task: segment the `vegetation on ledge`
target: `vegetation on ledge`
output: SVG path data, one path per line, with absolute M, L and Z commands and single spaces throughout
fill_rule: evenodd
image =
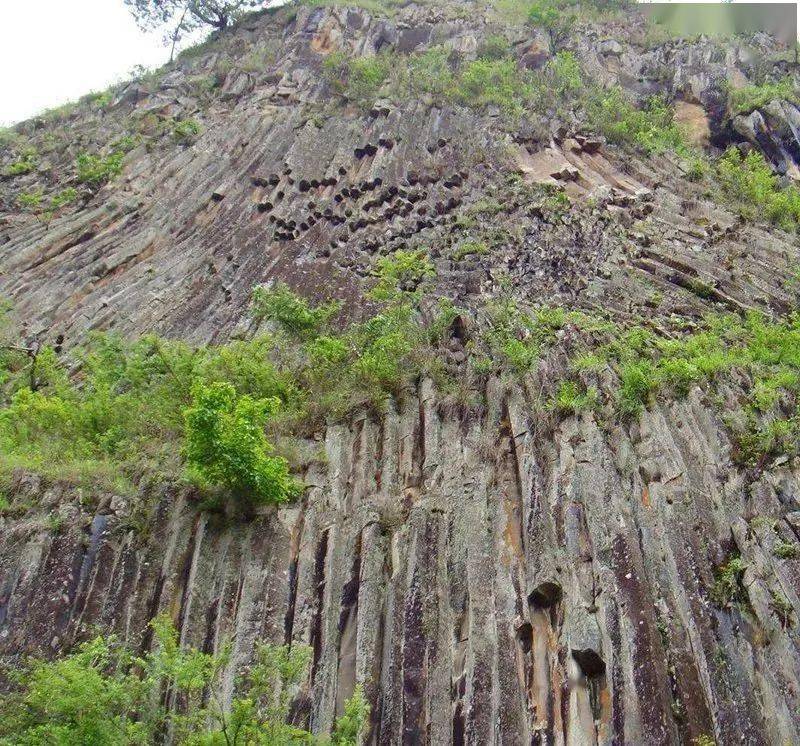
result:
M 140 655 L 114 637 L 97 637 L 78 646 L 75 651 L 54 661 L 31 657 L 21 669 L 9 671 L 15 688 L 0 697 L 0 745 L 17 746 L 36 744 L 80 744 L 84 746 L 135 746 L 161 742 L 164 733 L 171 733 L 171 742 L 185 746 L 211 746 L 240 743 L 268 746 L 275 744 L 333 744 L 355 746 L 370 713 L 361 686 L 356 687 L 330 737 L 317 737 L 290 721 L 292 702 L 301 691 L 312 651 L 303 645 L 288 647 L 259 644 L 255 662 L 237 684 L 237 689 L 229 708 L 223 707 L 222 673 L 230 661 L 230 647 L 225 645 L 217 655 L 179 646 L 177 631 L 166 617 L 160 616 L 151 623 L 156 641 L 153 651 Z

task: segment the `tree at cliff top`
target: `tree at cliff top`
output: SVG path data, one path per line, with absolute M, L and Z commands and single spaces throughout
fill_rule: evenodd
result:
M 261 0 L 124 0 L 142 30 L 164 30 L 164 42 L 171 46 L 170 61 L 172 61 L 176 46 L 186 35 L 199 28 L 208 27 L 219 30 L 227 27 L 245 12 L 269 4 Z

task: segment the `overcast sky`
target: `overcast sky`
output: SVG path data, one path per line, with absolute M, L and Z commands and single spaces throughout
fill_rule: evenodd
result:
M 163 47 L 160 35 L 141 33 L 121 0 L 0 0 L 3 7 L 0 29 L 0 125 L 6 125 L 29 117 L 41 111 L 78 98 L 89 91 L 103 89 L 127 74 L 136 64 L 159 65 L 168 60 L 169 50 Z
M 168 51 L 162 44 L 160 34 L 143 34 L 137 27 L 121 0 L 0 0 L 3 7 L 0 28 L 0 126 L 20 121 L 42 111 L 76 99 L 93 90 L 101 90 L 126 76 L 135 65 L 158 66 L 168 60 Z

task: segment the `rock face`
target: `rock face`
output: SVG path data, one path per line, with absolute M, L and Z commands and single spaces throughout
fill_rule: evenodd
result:
M 489 381 L 480 406 L 455 406 L 423 379 L 379 415 L 359 415 L 318 435 L 323 454 L 300 475 L 310 487 L 299 503 L 234 526 L 198 511 L 184 490 L 154 483 L 136 500 L 81 491 L 18 474 L 14 496 L 58 513 L 60 529 L 36 515 L 0 519 L 0 653 L 10 658 L 31 651 L 61 652 L 99 626 L 147 648 L 147 622 L 162 610 L 174 616 L 183 643 L 212 651 L 230 639 L 234 653 L 226 677 L 228 695 L 258 641 L 310 643 L 314 656 L 297 716 L 316 732 L 327 731 L 357 682 L 364 684 L 372 709 L 368 744 L 679 744 L 706 736 L 720 743 L 790 743 L 800 741 L 800 650 L 795 623 L 800 606 L 800 559 L 775 557 L 776 543 L 800 540 L 800 464 L 790 459 L 756 471 L 735 467 L 723 421 L 698 388 L 685 401 L 657 404 L 632 423 L 608 423 L 588 413 L 558 420 L 537 406 L 537 386 L 564 365 L 556 349 L 533 381 Z M 408 5 L 389 21 L 356 8 L 305 8 L 254 17 L 149 87 L 131 83 L 101 115 L 73 114 L 85 143 L 150 115 L 201 119 L 204 132 L 189 146 L 163 138 L 129 153 L 121 176 L 47 224 L 14 210 L 14 193 L 35 182 L 30 174 L 0 184 L 0 293 L 10 296 L 30 335 L 64 333 L 70 344 L 95 327 L 135 334 L 151 330 L 196 341 L 224 340 L 250 330 L 244 313 L 252 286 L 278 277 L 306 295 L 343 298 L 349 316 L 358 317 L 373 257 L 415 242 L 428 246 L 436 267 L 435 291 L 471 308 L 501 291 L 501 274 L 517 299 L 604 311 L 623 319 L 636 314 L 698 316 L 708 310 L 787 312 L 797 299 L 783 282 L 800 258 L 796 237 L 744 223 L 689 183 L 671 158 L 626 155 L 571 122 L 504 123 L 490 112 L 389 97 L 366 108 L 334 104 L 319 71 L 323 56 L 342 48 L 365 56 L 387 47 L 405 54 L 442 43 L 468 58 L 499 25 L 492 13 L 477 5 L 467 19 L 456 6 Z M 634 29 L 590 26 L 572 41 L 585 68 L 640 95 L 663 90 L 679 99 L 701 142 L 733 136 L 764 149 L 763 132 L 793 133 L 797 112 L 786 103 L 723 126 L 718 113 L 719 82 L 753 72 L 735 50 L 721 57 L 706 40 L 645 49 L 634 40 Z M 715 568 L 738 553 L 747 565 L 741 584 L 748 603 L 721 608 L 710 600 Z M 455 225 L 465 210 L 497 231 L 487 254 L 453 258 Z M 561 185 L 574 202 L 564 214 L 546 215 L 524 190 L 535 184 Z M 535 31 L 510 30 L 520 64 L 538 68 L 551 52 Z M 50 154 L 44 187 L 56 188 L 55 172 L 75 154 L 71 145 Z M 196 81 L 214 73 L 217 93 L 203 106 Z M 793 621 L 775 609 L 775 597 L 789 602 Z M 33 121 L 19 126 L 35 140 L 41 127 Z M 798 153 L 781 145 L 783 164 Z M 487 198 L 499 206 L 486 217 Z

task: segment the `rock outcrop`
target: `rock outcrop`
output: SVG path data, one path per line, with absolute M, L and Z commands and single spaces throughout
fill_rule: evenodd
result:
M 228 695 L 258 641 L 309 643 L 314 655 L 297 715 L 316 732 L 327 731 L 357 682 L 363 683 L 373 711 L 366 743 L 499 744 L 687 744 L 704 735 L 721 743 L 791 743 L 800 740 L 800 642 L 794 621 L 800 609 L 800 560 L 775 556 L 775 543 L 800 541 L 800 463 L 787 457 L 758 470 L 737 467 L 722 416 L 698 387 L 683 401 L 658 403 L 633 422 L 605 420 L 589 412 L 557 419 L 539 405 L 537 388 L 566 363 L 556 348 L 530 382 L 489 380 L 477 406 L 455 405 L 423 379 L 379 413 L 361 414 L 319 433 L 302 477 L 309 488 L 298 503 L 234 525 L 197 510 L 185 488 L 144 481 L 139 499 L 83 491 L 18 472 L 13 485 L 15 499 L 50 510 L 58 525 L 38 511 L 0 519 L 0 653 L 9 658 L 33 651 L 61 652 L 99 627 L 147 648 L 147 622 L 163 610 L 175 618 L 182 642 L 211 652 L 230 639 L 234 649 L 226 677 Z M 304 295 L 342 299 L 349 318 L 360 318 L 374 257 L 413 243 L 427 246 L 436 268 L 433 291 L 473 310 L 502 291 L 522 300 L 607 313 L 616 318 L 699 316 L 710 310 L 788 312 L 798 300 L 785 281 L 800 260 L 796 236 L 744 221 L 693 184 L 671 156 L 630 155 L 566 119 L 506 121 L 498 112 L 432 104 L 422 96 L 379 99 L 366 108 L 336 103 L 319 70 L 326 55 L 341 49 L 364 56 L 389 48 L 405 54 L 443 44 L 468 59 L 502 24 L 489 9 L 446 4 L 404 6 L 390 19 L 356 8 L 303 7 L 255 16 L 156 80 L 124 86 L 101 114 L 69 114 L 76 141 L 48 152 L 46 169 L 0 182 L 0 293 L 11 298 L 28 334 L 78 341 L 91 329 L 160 333 L 201 343 L 252 332 L 245 312 L 253 285 L 279 278 Z M 643 21 L 587 26 L 571 45 L 589 74 L 641 96 L 661 92 L 677 100 L 699 146 L 748 142 L 790 176 L 800 161 L 798 109 L 783 101 L 732 119 L 722 113 L 722 81 L 747 81 L 754 63 L 742 49 L 705 40 L 642 46 Z M 131 123 L 168 118 L 200 120 L 203 132 L 189 145 L 161 135 L 127 153 L 122 175 L 46 222 L 20 213 L 13 204 L 18 191 L 41 183 L 48 195 L 77 151 L 122 134 Z M 746 561 L 741 586 L 748 603 L 721 608 L 710 598 L 717 568 L 736 555 Z M 495 230 L 486 254 L 454 257 L 457 221 L 467 214 Z M 554 52 L 544 33 L 516 27 L 508 31 L 519 63 L 535 69 Z M 548 212 L 531 196 L 540 185 L 558 186 L 573 202 L 563 212 Z M 33 120 L 17 128 L 37 143 L 54 125 Z M 464 356 L 459 342 L 447 363 L 458 366 Z M 212 76 L 215 90 L 207 102 L 202 82 Z

